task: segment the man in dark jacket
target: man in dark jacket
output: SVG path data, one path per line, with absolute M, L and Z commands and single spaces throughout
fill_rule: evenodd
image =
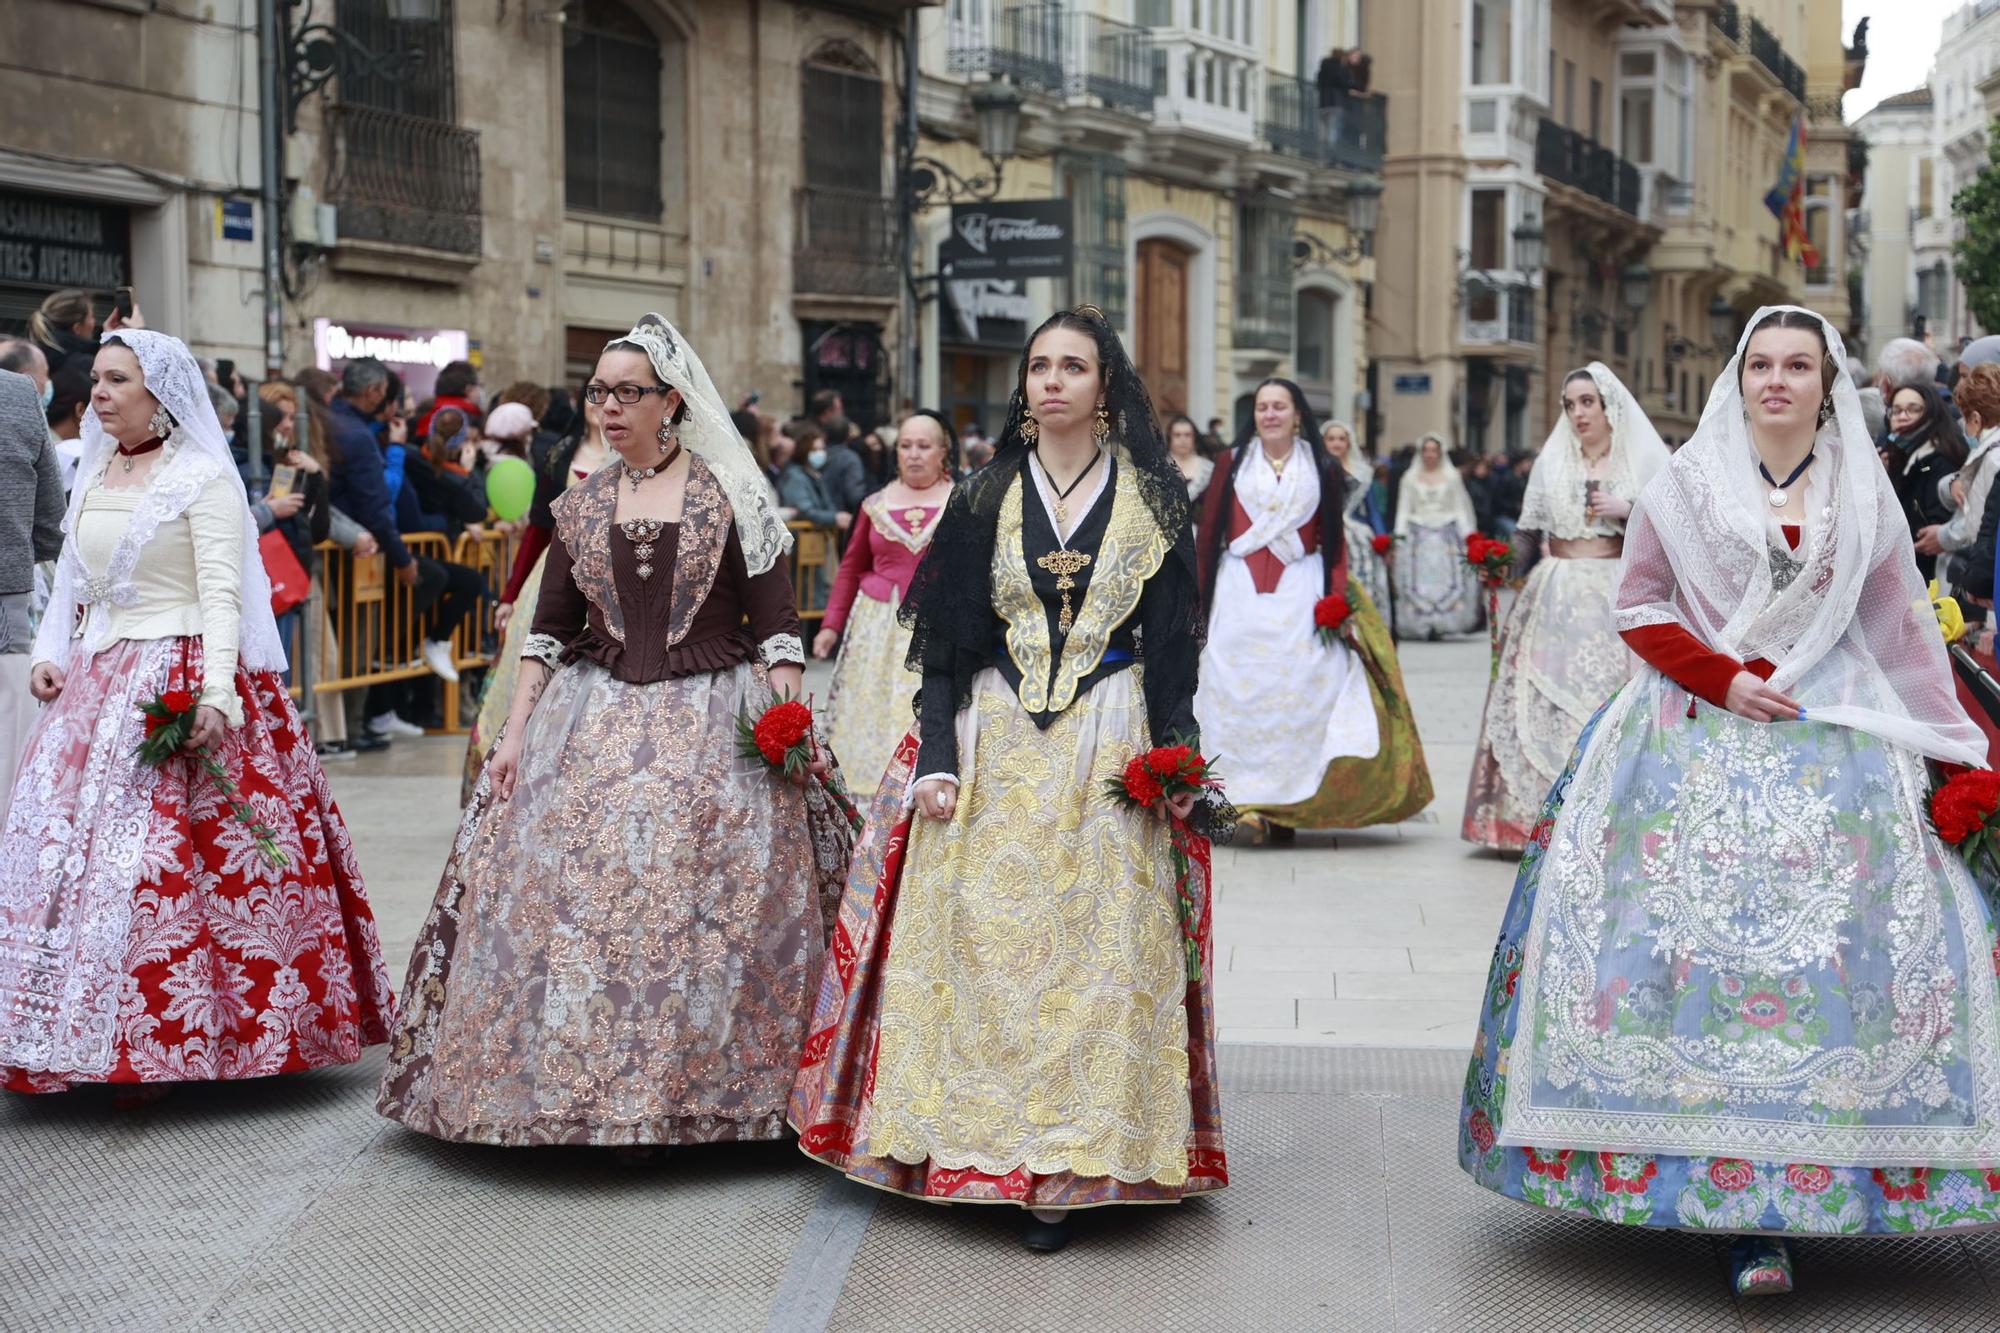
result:
M 60 468 L 47 434 L 40 393 L 32 380 L 12 371 L 0 370 L 0 824 L 4 824 L 23 745 L 35 719 L 36 705 L 29 688 L 33 636 L 30 630 L 30 604 L 36 564 L 55 559 L 61 551 L 65 499 Z M 64 614 L 52 606 L 47 614 Z

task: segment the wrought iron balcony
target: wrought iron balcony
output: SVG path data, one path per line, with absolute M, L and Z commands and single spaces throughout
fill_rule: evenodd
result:
M 1735 0 L 1720 0 L 1713 20 L 1715 27 L 1733 42 L 1740 44 L 1742 40 L 1742 28 L 1740 12 Z
M 1380 94 L 1340 93 L 1323 125 L 1317 86 L 1313 82 L 1267 73 L 1266 104 L 1262 135 L 1277 151 L 1363 174 L 1380 173 L 1386 139 L 1386 99 Z
M 1495 283 L 1476 285 L 1465 303 L 1461 329 L 1462 342 L 1475 345 L 1511 344 L 1530 347 L 1536 343 L 1534 323 L 1537 289 L 1527 283 Z
M 1152 111 L 1154 94 L 1152 33 L 1146 29 L 1085 12 L 1066 15 L 1070 25 L 1064 51 L 1069 96 L 1094 96 L 1108 106 L 1146 115 Z
M 853 297 L 891 298 L 897 294 L 898 268 L 896 251 L 897 217 L 893 199 L 871 191 L 821 187 L 803 187 L 796 193 L 796 232 L 794 244 L 794 280 L 796 292 Z
M 1556 182 L 1570 186 L 1636 217 L 1640 208 L 1641 182 L 1637 168 L 1581 133 L 1544 118 L 1539 125 L 1536 146 L 1536 168 L 1538 173 Z
M 332 166 L 327 198 L 338 210 L 338 233 L 345 238 L 422 248 L 451 254 L 479 256 L 482 244 L 481 167 L 478 132 L 447 123 L 385 110 L 335 103 L 326 109 Z
M 1252 6 L 1205 4 L 1198 0 L 1143 0 L 1136 9 L 1139 22 L 1153 30 L 1155 119 L 1161 125 L 1194 131 L 1215 139 L 1247 146 L 1256 140 L 1265 102 L 1260 84 L 1266 71 L 1252 24 Z
M 1240 348 L 1290 353 L 1295 335 L 1294 290 L 1291 273 L 1289 269 L 1279 272 L 1238 274 L 1236 279 L 1238 292 L 1237 315 L 1234 326 L 1234 344 Z
M 1797 100 L 1803 103 L 1806 98 L 1806 76 L 1804 71 L 1784 50 L 1776 36 L 1758 20 L 1752 18 L 1750 22 L 1750 48 L 1752 56 L 1776 77 L 1781 85 Z

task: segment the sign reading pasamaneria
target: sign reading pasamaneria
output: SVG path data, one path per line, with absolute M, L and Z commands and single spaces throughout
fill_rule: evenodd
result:
M 74 287 L 102 291 L 130 284 L 129 215 L 125 209 L 90 202 L 0 190 L 0 282 L 47 289 Z
M 1073 199 L 1061 199 L 954 204 L 952 208 L 949 253 L 951 278 L 1067 278 L 1071 273 L 1073 249 Z

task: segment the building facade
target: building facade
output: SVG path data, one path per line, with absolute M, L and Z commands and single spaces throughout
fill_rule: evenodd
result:
M 1184 412 L 1201 427 L 1220 417 L 1226 436 L 1242 431 L 1255 384 L 1271 374 L 1296 378 L 1318 412 L 1352 421 L 1368 413 L 1368 239 L 1349 226 L 1351 200 L 1377 186 L 1386 107 L 1373 92 L 1340 96 L 1337 115 L 1322 116 L 1315 76 L 1329 51 L 1364 45 L 1359 0 L 1211 4 L 1203 0 L 1075 0 L 1069 4 L 951 0 L 920 15 L 917 156 L 936 189 L 915 198 L 913 259 L 918 307 L 915 358 L 921 399 L 992 435 L 1001 431 L 1028 330 L 1057 307 L 1095 303 L 1121 331 L 1163 418 Z M 1026 205 L 1072 229 L 1066 271 L 995 273 L 967 252 L 967 227 L 1028 216 Z M 1010 156 L 993 163 L 978 148 L 978 107 L 996 86 L 1015 90 L 1023 100 L 1020 136 Z
M 1894 338 L 1911 335 L 1927 301 L 1936 302 L 1934 288 L 1920 292 L 1914 242 L 1915 228 L 1928 221 L 1935 192 L 1934 107 L 1929 86 L 1887 98 L 1858 119 L 1855 127 L 1868 146 L 1867 184 L 1860 222 L 1866 249 L 1863 316 L 1865 336 L 1856 354 L 1868 356 Z
M 1406 110 L 1391 121 L 1376 299 L 1377 352 L 1389 439 L 1400 446 L 1431 430 L 1480 453 L 1539 448 L 1558 412 L 1562 376 L 1593 359 L 1607 362 L 1637 393 L 1670 442 L 1689 435 L 1741 317 L 1767 301 L 1806 301 L 1847 323 L 1845 208 L 1853 169 L 1838 104 L 1858 79 L 1865 54 L 1842 43 L 1838 7 L 1782 0 L 1421 0 L 1380 13 L 1366 40 L 1378 54 L 1390 103 Z M 1795 122 L 1807 131 L 1806 222 L 1822 260 L 1811 270 L 1783 258 L 1778 221 L 1762 202 L 1777 178 Z
M 1913 227 L 1913 257 L 1917 282 L 1916 311 L 1941 354 L 1954 358 L 1959 341 L 1984 333 L 1970 314 L 1964 292 L 1957 278 L 1953 243 L 1963 235 L 1963 225 L 1952 210 L 1952 200 L 1962 187 L 1988 168 L 1987 141 L 1992 116 L 1980 85 L 2000 69 L 2000 0 L 1977 0 L 1946 16 L 1929 85 L 1932 95 L 1932 151 L 1919 164 L 1919 215 Z
M 839 387 L 864 422 L 889 410 L 886 349 L 898 337 L 893 134 L 899 104 L 894 74 L 912 0 L 738 3 L 733 0 L 316 0 L 280 9 L 302 56 L 324 23 L 324 82 L 303 59 L 284 149 L 284 365 L 338 364 L 349 351 L 390 349 L 418 388 L 461 347 L 484 365 L 487 380 L 576 381 L 608 337 L 655 309 L 685 329 L 731 402 L 755 390 L 779 410 L 794 410 L 815 387 Z M 256 368 L 263 364 L 260 180 L 256 0 L 224 0 L 199 20 L 137 0 L 17 0 L 0 12 L 0 42 L 25 72 L 0 83 L 0 188 L 43 206 L 0 214 L 106 237 L 99 257 L 75 256 L 77 282 L 0 277 L 0 319 L 12 323 L 54 286 L 107 287 L 121 257 L 153 324 Z M 88 114 L 49 115 L 63 105 L 92 108 Z

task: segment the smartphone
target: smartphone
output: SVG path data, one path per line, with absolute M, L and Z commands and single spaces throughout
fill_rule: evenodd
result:
M 296 488 L 299 469 L 289 464 L 281 464 L 272 468 L 269 485 L 266 498 L 275 498 L 291 494 Z
M 115 289 L 113 295 L 115 308 L 120 316 L 121 321 L 128 321 L 133 317 L 135 306 L 133 288 L 126 286 Z

